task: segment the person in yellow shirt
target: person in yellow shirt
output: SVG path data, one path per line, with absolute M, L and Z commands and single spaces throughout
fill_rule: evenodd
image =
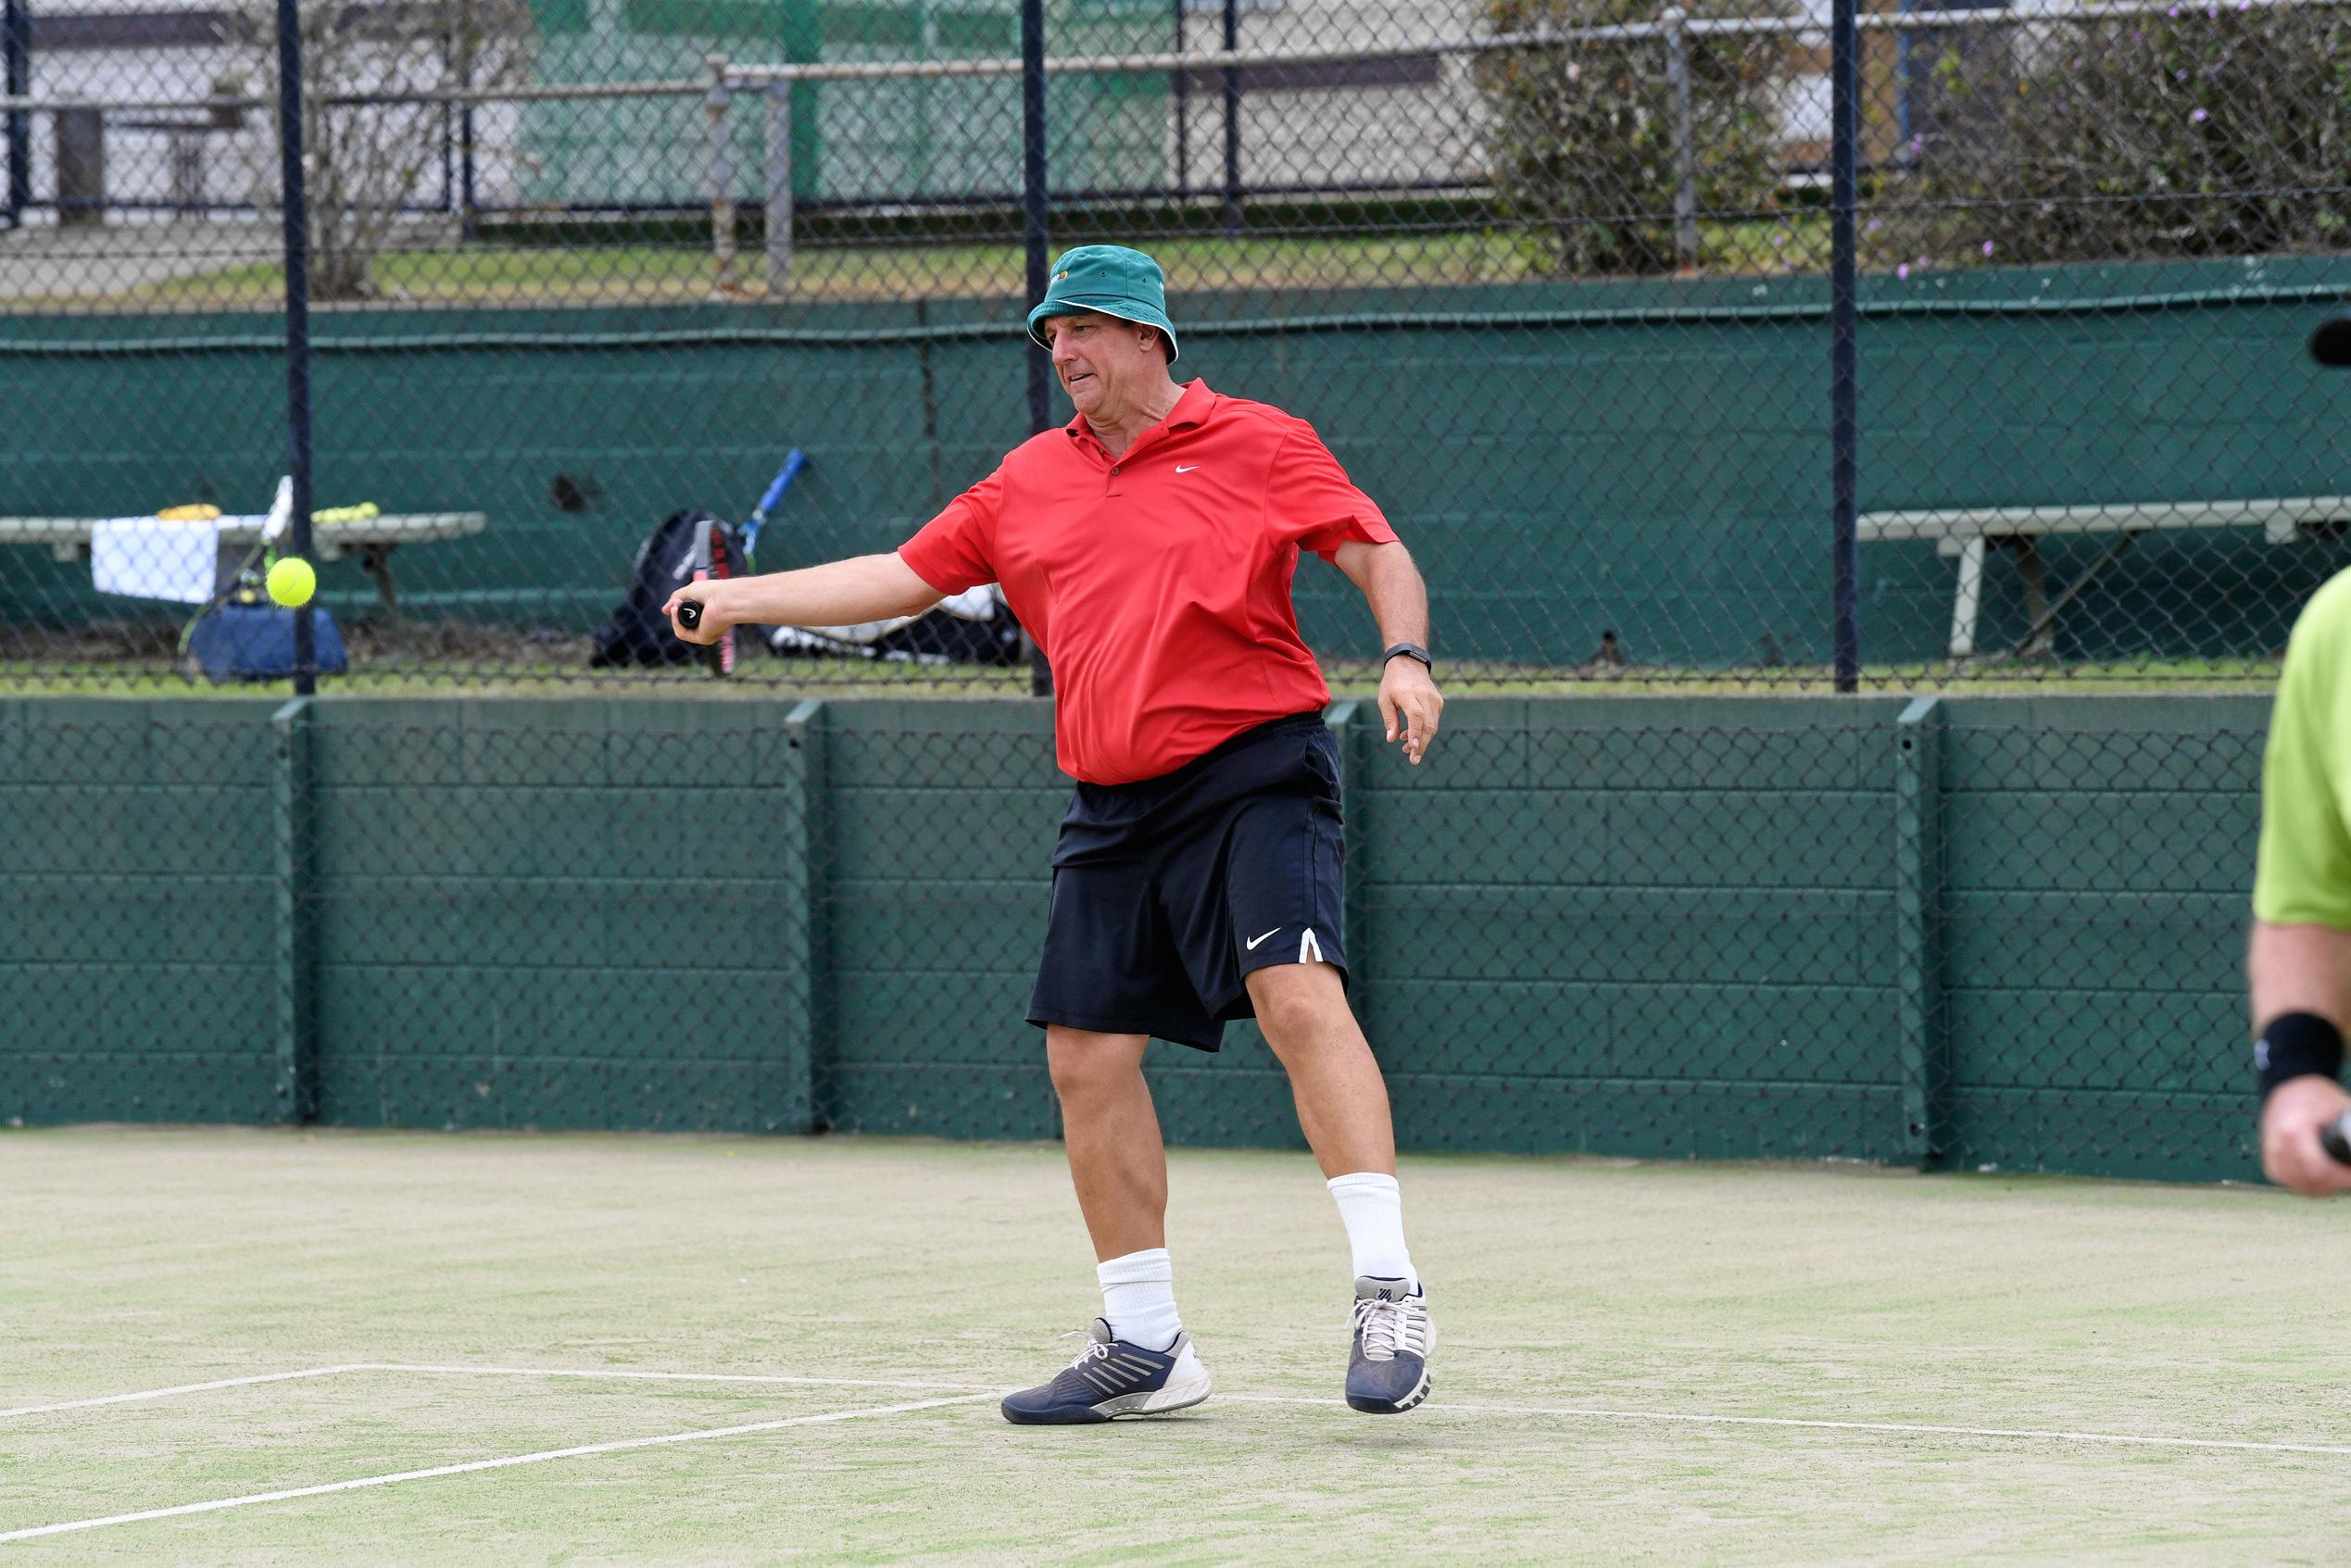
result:
M 2274 700 L 2262 780 L 2262 814 L 2247 963 L 2249 1005 L 2256 1034 L 2255 1061 L 2261 1092 L 2260 1143 L 2264 1172 L 2276 1183 L 2312 1197 L 2351 1190 L 2351 1149 L 2343 1143 L 2351 1099 L 2341 1083 L 2346 1022 L 2351 1021 L 2351 683 L 2345 680 L 2351 651 L 2351 571 L 2335 576 L 2314 596 L 2295 622 Z M 2351 367 L 2351 313 L 2322 321 L 2308 340 L 2309 354 L 2321 367 Z

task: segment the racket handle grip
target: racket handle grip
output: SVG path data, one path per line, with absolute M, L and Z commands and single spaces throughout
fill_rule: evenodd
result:
M 2332 1159 L 2341 1164 L 2351 1165 L 2351 1111 L 2346 1111 L 2343 1116 L 2321 1126 L 2319 1135 L 2322 1147 Z
M 698 628 L 701 620 L 702 607 L 698 602 L 689 600 L 680 605 L 677 613 L 677 621 L 682 627 L 690 630 Z
M 806 453 L 794 447 L 755 508 L 755 516 L 763 518 L 781 499 L 808 461 Z

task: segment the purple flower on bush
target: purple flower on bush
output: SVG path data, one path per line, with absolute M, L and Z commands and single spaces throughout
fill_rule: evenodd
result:
M 2207 111 L 2201 107 L 2194 110 L 2189 118 L 2192 123 L 2201 123 L 2208 118 Z

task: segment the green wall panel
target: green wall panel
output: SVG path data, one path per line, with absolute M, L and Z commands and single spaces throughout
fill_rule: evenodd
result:
M 264 706 L 67 701 L 0 703 L 0 1123 L 104 1120 L 260 1122 L 278 1117 L 275 1013 L 272 744 Z
M 2245 1147 L 2253 1110 L 2245 1084 L 2243 958 L 2259 805 L 2259 761 L 2267 709 L 2259 699 L 2120 700 L 2103 711 L 2061 704 L 1955 703 L 1941 746 L 1942 830 L 1947 851 L 1940 911 L 1950 1078 L 1951 1158 L 1957 1164 L 2242 1178 L 2256 1173 Z
M 320 865 L 295 902 L 311 941 L 281 951 L 274 859 L 279 783 L 268 707 L 58 701 L 0 707 L 0 1008 L 50 1023 L 0 1042 L 0 1118 L 270 1121 L 283 1114 L 278 1000 L 294 951 L 315 954 L 317 1115 L 357 1125 L 864 1130 L 1022 1139 L 1057 1133 L 1040 1034 L 1024 1022 L 1066 788 L 1051 767 L 1049 708 L 1037 702 L 841 702 L 803 713 L 734 702 L 329 700 L 313 709 L 308 812 Z M 1701 1157 L 1916 1159 L 1911 1105 L 1930 1105 L 1936 1162 L 2205 1179 L 2249 1175 L 2240 970 L 2265 709 L 2260 699 L 1957 699 L 1943 704 L 1926 804 L 1940 847 L 1923 899 L 1896 898 L 1895 701 L 1603 698 L 1462 700 L 1428 765 L 1412 770 L 1366 735 L 1349 796 L 1354 991 L 1389 1075 L 1405 1147 Z M 1234 1026 L 1216 1058 L 1157 1045 L 1147 1063 L 1170 1137 L 1197 1145 L 1296 1144 L 1286 1078 L 1253 1025 Z M 1905 950 L 1936 954 L 1922 1009 L 1899 1007 Z
M 799 823 L 771 822 L 789 747 L 778 715 L 623 703 L 453 705 L 437 733 L 412 704 L 332 706 L 316 730 L 320 997 L 320 1114 L 361 1124 L 770 1129 L 786 1124 L 807 1069 L 789 1065 L 791 1025 L 766 1004 L 782 985 L 774 944 L 806 931 L 780 890 L 804 861 Z

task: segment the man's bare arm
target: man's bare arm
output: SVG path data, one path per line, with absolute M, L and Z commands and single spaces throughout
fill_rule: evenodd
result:
M 2342 1029 L 2351 1018 L 2351 932 L 2316 924 L 2277 924 L 2256 921 L 2246 956 L 2251 1026 L 2257 1031 L 2268 1020 L 2287 1012 L 2310 1012 L 2325 1018 Z
M 1374 615 L 1384 647 L 1406 641 L 1427 648 L 1430 633 L 1426 583 L 1406 548 L 1399 542 L 1374 544 L 1350 540 L 1334 552 L 1333 562 L 1364 595 Z M 1427 669 L 1408 656 L 1389 660 L 1382 672 L 1379 701 L 1389 742 L 1402 738 L 1408 759 L 1416 766 L 1438 730 L 1444 700 Z
M 849 558 L 801 570 L 682 584 L 663 607 L 678 637 L 691 644 L 713 645 L 729 626 L 744 624 L 813 626 L 845 625 L 919 614 L 944 597 L 892 552 Z M 705 608 L 698 626 L 690 629 L 676 625 L 677 607 L 690 600 Z
M 1333 562 L 1366 596 L 1385 646 L 1406 641 L 1427 647 L 1429 635 L 1429 617 L 1425 582 L 1405 547 L 1400 541 L 1376 545 L 1351 540 L 1334 552 Z
M 2351 932 L 2313 924 L 2275 924 L 2256 921 L 2249 945 L 2247 965 L 2251 1023 L 2256 1031 L 2284 1013 L 2313 1013 L 2341 1029 L 2351 1017 Z M 2313 1197 L 2351 1190 L 2351 1170 L 2330 1158 L 2317 1141 L 2319 1129 L 2351 1107 L 2351 1098 L 2335 1080 L 2315 1073 L 2284 1081 L 2270 1094 L 2261 1112 L 2260 1135 L 2263 1165 L 2271 1181 Z

